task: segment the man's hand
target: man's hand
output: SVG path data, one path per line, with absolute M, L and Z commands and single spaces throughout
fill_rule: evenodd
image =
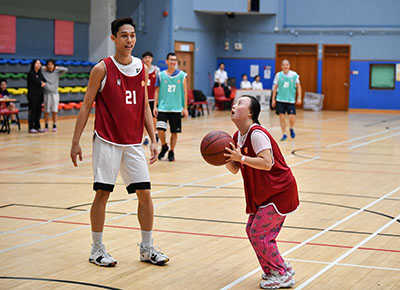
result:
M 297 105 L 300 105 L 302 102 L 301 98 L 298 98 L 296 102 Z
M 79 160 L 82 161 L 82 151 L 80 146 L 79 143 L 74 143 L 76 144 L 72 144 L 70 152 L 70 156 L 73 163 L 76 168 L 78 166 L 77 159 L 77 155 L 79 155 Z
M 151 156 L 149 161 L 151 165 L 157 161 L 158 153 L 157 147 L 156 143 L 151 142 L 153 143 L 150 144 L 150 148 Z
M 187 108 L 184 108 L 182 111 L 182 115 L 184 118 L 188 117 L 188 112 Z
M 275 108 L 276 106 L 276 101 L 274 100 L 273 99 L 271 104 L 272 108 Z

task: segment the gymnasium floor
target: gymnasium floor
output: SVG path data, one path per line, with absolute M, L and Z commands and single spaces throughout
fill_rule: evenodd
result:
M 19 133 L 14 126 L 10 135 L 0 134 L 1 169 L 0 174 L 0 254 L 0 289 L 258 289 L 261 275 L 257 260 L 244 231 L 246 219 L 243 188 L 240 174 L 232 175 L 223 167 L 214 167 L 205 163 L 200 156 L 199 145 L 202 136 L 212 130 L 224 130 L 232 134 L 235 130 L 227 112 L 214 112 L 209 116 L 185 120 L 176 151 L 176 162 L 159 161 L 150 167 L 155 208 L 155 243 L 172 259 L 167 266 L 159 267 L 139 262 L 137 243 L 141 241 L 136 213 L 137 199 L 127 194 L 120 178 L 108 204 L 104 239 L 107 249 L 119 262 L 115 268 L 100 268 L 88 262 L 91 240 L 88 213 L 93 196 L 92 188 L 91 143 L 93 116 L 89 121 L 81 142 L 85 160 L 75 169 L 68 157 L 75 119 L 63 119 L 58 122 L 59 132 L 36 135 L 28 135 L 25 123 Z M 343 112 L 308 112 L 298 111 L 296 139 L 278 143 L 298 182 L 301 205 L 298 211 L 288 217 L 278 238 L 280 251 L 295 269 L 296 289 L 400 289 L 400 115 L 358 114 Z M 260 120 L 277 140 L 281 137 L 277 115 L 263 111 Z

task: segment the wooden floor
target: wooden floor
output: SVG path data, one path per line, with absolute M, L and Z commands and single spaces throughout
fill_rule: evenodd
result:
M 14 126 L 10 135 L 0 134 L 1 169 L 0 174 L 0 289 L 258 289 L 261 275 L 255 255 L 245 234 L 246 213 L 241 175 L 232 175 L 223 167 L 214 167 L 205 163 L 200 156 L 199 145 L 202 136 L 212 130 L 224 130 L 232 134 L 235 129 L 229 118 L 229 112 L 213 112 L 210 116 L 185 120 L 176 151 L 176 162 L 160 161 L 150 167 L 156 216 L 154 237 L 155 243 L 172 259 L 166 267 L 159 267 L 139 262 L 137 243 L 141 241 L 136 214 L 137 199 L 127 194 L 120 178 L 108 204 L 104 239 L 107 249 L 119 261 L 116 268 L 104 268 L 88 263 L 91 240 L 88 211 L 93 197 L 92 186 L 91 145 L 93 117 L 89 121 L 81 142 L 84 153 L 84 160 L 77 169 L 72 166 L 68 156 L 75 119 L 59 120 L 59 132 L 34 135 L 28 133 L 24 123 L 20 132 Z M 301 204 L 299 210 L 288 217 L 278 238 L 280 251 L 295 268 L 296 289 L 400 289 L 400 115 L 358 114 L 343 112 L 300 112 L 297 117 L 296 139 L 278 143 L 298 182 Z M 276 139 L 281 138 L 277 115 L 262 111 L 261 121 Z

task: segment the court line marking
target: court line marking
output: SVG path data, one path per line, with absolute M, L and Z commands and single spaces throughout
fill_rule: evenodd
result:
M 343 263 L 338 263 L 335 265 L 340 266 L 350 267 L 359 268 L 366 268 L 378 270 L 396 271 L 400 271 L 400 268 L 383 267 L 377 266 L 360 265 Z M 295 259 L 287 258 L 286 260 L 290 261 L 308 263 L 325 264 L 329 264 L 332 262 L 318 261 L 311 260 Z
M 185 231 L 173 230 L 153 229 L 154 232 L 159 232 L 176 234 L 187 235 L 199 236 L 221 238 L 236 239 L 243 240 L 247 240 L 248 238 L 244 236 L 238 236 L 226 235 L 207 233 L 189 232 Z M 311 246 L 326 247 L 337 248 L 352 249 L 353 246 L 339 245 L 335 244 L 313 243 L 308 243 L 305 245 Z M 400 250 L 390 249 L 373 248 L 365 247 L 360 247 L 357 249 L 361 250 L 381 252 L 400 253 Z M 0 218 L 21 220 L 40 221 L 46 222 L 48 220 L 36 218 L 21 217 L 7 216 L 0 216 Z M 124 226 L 105 224 L 104 227 L 109 228 L 121 229 L 130 230 L 141 230 L 140 227 Z M 90 223 L 85 222 L 63 221 L 53 221 L 53 223 L 60 224 L 64 224 L 86 226 L 90 226 Z M 298 241 L 276 240 L 280 243 L 297 244 L 302 244 Z M 125 217 L 129 213 L 119 214 Z
M 84 214 L 90 211 L 90 209 L 87 209 L 87 210 L 72 214 L 52 219 L 47 222 L 44 222 L 30 225 L 22 227 L 12 230 L 4 232 L 0 232 L 0 235 L 8 234 L 10 233 L 14 233 L 18 231 L 38 226 L 49 223 L 49 222 L 56 221 L 75 216 L 79 215 Z M 194 181 L 190 183 L 187 183 L 187 185 L 194 184 L 196 183 L 205 181 L 219 177 L 224 176 L 230 174 L 227 172 L 222 174 L 197 180 Z M 171 187 L 154 192 L 151 194 L 153 195 L 167 191 L 184 187 L 184 185 L 181 185 L 183 184 Z M 137 197 L 133 197 L 122 201 L 110 203 L 107 207 L 113 206 L 117 204 L 125 203 L 133 200 L 137 200 Z
M 346 217 L 327 228 L 321 232 L 309 238 L 292 248 L 280 255 L 282 256 L 282 257 L 287 255 L 298 249 L 313 240 L 324 234 L 330 230 L 341 224 L 362 212 L 366 209 L 374 205 L 382 200 L 387 197 L 400 190 L 400 187 L 399 187 L 395 189 L 369 204 L 358 210 L 352 214 Z M 259 267 L 241 277 L 222 288 L 219 290 L 225 290 L 229 289 L 238 284 L 242 281 L 253 275 L 262 269 Z M 399 218 L 398 216 L 393 222 Z
M 376 142 L 393 137 L 399 135 L 400 135 L 400 131 L 399 133 L 397 133 L 386 136 L 376 139 L 366 142 L 349 147 L 349 151 L 350 150 L 361 147 L 362 146 L 363 146 Z
M 339 262 L 351 254 L 361 246 L 363 245 L 373 238 L 379 233 L 384 230 L 391 225 L 398 219 L 400 218 L 400 213 L 396 218 L 387 223 L 372 234 L 371 235 L 360 242 L 355 246 L 351 249 L 336 259 L 327 266 L 298 286 L 297 285 L 296 289 L 302 289 L 308 285 L 324 273 L 333 267 Z
M 67 217 L 80 215 L 86 213 L 90 211 L 90 209 L 75 214 L 57 218 L 48 221 L 26 226 L 18 229 L 6 232 L 0 232 L 0 235 L 17 232 L 17 231 L 26 229 L 49 223 L 53 221 L 58 221 L 63 219 Z M 215 187 L 217 188 L 212 188 L 198 192 L 190 194 L 186 196 L 181 197 L 174 200 L 165 202 L 160 204 L 155 204 L 154 208 L 162 206 L 166 204 L 187 198 L 187 196 L 193 196 L 201 194 L 210 191 L 218 189 L 224 186 L 233 184 L 241 181 L 241 178 L 232 182 Z M 183 187 L 185 185 L 197 183 L 205 181 L 219 177 L 229 175 L 231 172 L 227 172 L 216 176 L 209 177 L 202 179 L 189 183 L 182 184 L 178 186 L 169 188 L 155 192 L 154 194 L 163 192 Z M 25 246 L 31 245 L 35 243 L 34 241 L 28 243 L 14 246 L 15 247 L 8 248 L 0 251 L 2 253 L 19 248 Z M 123 215 L 107 219 L 106 222 L 122 218 L 136 213 L 136 211 L 132 211 Z M 36 243 L 43 241 L 62 235 L 63 233 L 59 233 L 59 234 L 52 236 L 47 237 L 43 239 L 37 240 L 36 239 Z M 110 204 L 110 206 L 112 205 L 124 203 L 138 198 L 132 198 L 123 201 L 117 202 Z M 309 160 L 304 160 L 294 164 L 293 166 L 311 161 Z M 82 227 L 82 229 L 90 226 L 91 225 Z M 75 231 L 73 230 L 64 233 L 68 233 Z
M 396 127 L 388 129 L 373 133 L 350 139 L 348 139 L 348 140 L 336 143 L 326 146 L 324 147 L 326 148 L 330 148 L 344 144 L 359 140 L 373 136 L 374 136 L 386 133 L 387 132 L 395 130 L 400 129 L 400 126 L 399 126 L 397 127 Z

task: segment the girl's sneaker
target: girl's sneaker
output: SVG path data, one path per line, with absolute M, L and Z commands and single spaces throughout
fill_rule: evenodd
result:
M 284 262 L 284 265 L 286 269 L 286 272 L 290 274 L 293 277 L 295 274 L 295 272 L 293 268 L 289 262 Z M 267 280 L 269 275 L 268 275 L 264 273 L 262 273 L 262 279 Z
M 292 287 L 295 283 L 295 281 L 291 275 L 287 272 L 283 275 L 280 275 L 279 272 L 275 271 L 271 271 L 271 272 L 270 276 L 269 274 L 266 280 L 261 281 L 260 286 L 260 288 L 265 289 L 275 289 Z

